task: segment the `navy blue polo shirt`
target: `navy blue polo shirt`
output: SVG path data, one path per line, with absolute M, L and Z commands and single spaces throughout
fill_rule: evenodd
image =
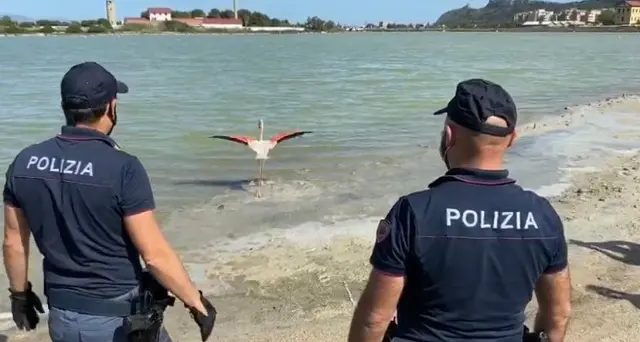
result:
M 370 261 L 375 269 L 392 275 L 405 276 L 405 287 L 398 305 L 398 328 L 396 337 L 402 341 L 468 341 L 521 342 L 525 317 L 524 309 L 531 299 L 537 279 L 544 273 L 558 272 L 567 266 L 567 248 L 561 219 L 546 199 L 523 189 L 508 177 L 508 171 L 485 171 L 473 169 L 452 169 L 429 185 L 429 189 L 402 197 L 397 201 L 379 227 L 377 239 Z
M 52 289 L 68 291 L 78 295 L 96 298 L 111 298 L 124 294 L 136 286 L 142 269 L 138 253 L 132 244 L 123 226 L 123 217 L 155 209 L 154 200 L 148 176 L 140 161 L 135 157 L 119 150 L 118 145 L 109 137 L 92 129 L 64 126 L 58 136 L 26 148 L 19 153 L 7 171 L 3 195 L 5 204 L 22 209 L 43 259 L 43 268 L 46 294 Z

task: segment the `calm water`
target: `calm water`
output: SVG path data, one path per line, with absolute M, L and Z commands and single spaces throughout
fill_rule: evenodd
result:
M 182 250 L 208 244 L 223 236 L 232 238 L 267 229 L 292 227 L 308 221 L 332 222 L 343 219 L 381 215 L 399 194 L 426 186 L 430 179 L 443 170 L 435 152 L 442 120 L 429 115 L 447 102 L 459 80 L 481 76 L 502 84 L 512 93 L 520 108 L 522 122 L 537 120 L 545 115 L 558 115 L 566 105 L 585 103 L 604 96 L 637 89 L 640 79 L 629 72 L 640 58 L 640 36 L 609 34 L 426 33 L 422 34 L 387 34 L 216 36 L 0 37 L 0 134 L 3 140 L 0 161 L 5 166 L 23 146 L 55 135 L 63 121 L 59 106 L 59 81 L 70 65 L 87 60 L 99 61 L 130 86 L 131 92 L 119 100 L 119 123 L 114 136 L 124 149 L 140 157 L 151 176 L 165 232 Z M 291 129 L 313 130 L 315 134 L 286 142 L 275 149 L 266 165 L 266 176 L 274 182 L 263 189 L 264 199 L 254 198 L 255 188 L 243 181 L 257 176 L 257 164 L 251 151 L 240 145 L 205 138 L 213 134 L 255 134 L 259 117 L 264 118 L 268 135 Z M 510 155 L 510 165 L 525 186 L 536 187 L 551 183 L 563 153 L 550 154 L 547 147 L 525 137 Z

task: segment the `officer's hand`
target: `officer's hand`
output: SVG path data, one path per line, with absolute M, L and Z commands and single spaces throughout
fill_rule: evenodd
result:
M 210 336 L 214 327 L 215 322 L 217 313 L 216 309 L 214 307 L 209 300 L 208 300 L 203 296 L 200 290 L 200 299 L 207 313 L 206 317 L 201 312 L 194 308 L 189 308 L 191 315 L 200 328 L 201 336 L 203 342 L 205 342 Z
M 13 319 L 19 329 L 29 331 L 35 329 L 40 320 L 37 311 L 44 314 L 44 310 L 41 301 L 38 297 L 32 290 L 32 286 L 30 282 L 28 282 L 28 288 L 23 292 L 15 292 L 10 290 L 11 294 L 10 296 L 12 313 Z

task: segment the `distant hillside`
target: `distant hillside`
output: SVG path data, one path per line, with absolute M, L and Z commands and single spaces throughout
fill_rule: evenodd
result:
M 494 26 L 504 24 L 511 23 L 515 14 L 521 12 L 525 12 L 540 9 L 544 9 L 552 11 L 559 11 L 572 8 L 585 9 L 591 9 L 610 8 L 615 6 L 621 0 L 589 0 L 566 3 L 561 3 L 546 1 L 520 0 L 489 0 L 488 4 L 484 7 L 478 9 L 467 6 L 457 9 L 451 10 L 441 15 L 435 25 L 445 25 L 451 27 L 476 25 L 481 26 Z
M 10 17 L 12 21 L 19 22 L 33 22 L 34 20 L 25 16 L 8 14 L 0 14 L 0 18 L 6 16 Z

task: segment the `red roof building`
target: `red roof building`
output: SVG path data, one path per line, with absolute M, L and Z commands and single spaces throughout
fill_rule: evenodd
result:
M 187 25 L 195 27 L 200 26 L 202 25 L 203 19 L 201 18 L 173 18 L 173 21 L 175 21 L 183 23 Z
M 150 22 L 149 20 L 145 18 L 135 17 L 128 17 L 124 18 L 124 24 L 150 24 Z

